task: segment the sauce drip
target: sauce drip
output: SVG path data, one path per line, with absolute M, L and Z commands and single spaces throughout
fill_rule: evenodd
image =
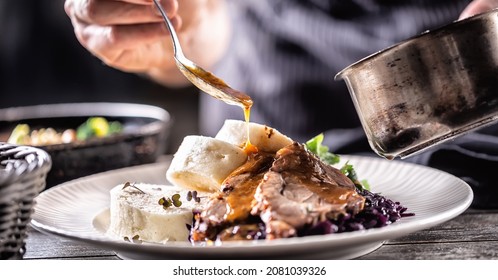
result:
M 244 107 L 244 114 L 246 125 L 247 140 L 244 147 L 244 151 L 249 155 L 253 154 L 258 153 L 258 148 L 250 142 L 250 130 L 249 126 L 250 114 L 251 107 L 250 106 L 248 107 Z

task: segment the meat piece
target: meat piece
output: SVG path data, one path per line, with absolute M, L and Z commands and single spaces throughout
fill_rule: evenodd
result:
M 265 237 L 269 239 L 292 237 L 298 235 L 299 231 L 305 227 L 327 219 L 334 219 L 345 213 L 355 214 L 362 210 L 364 205 L 364 198 L 357 193 L 353 182 L 337 169 L 324 163 L 298 143 L 294 143 L 279 150 L 276 155 L 270 154 L 256 154 L 251 156 L 247 163 L 235 170 L 223 183 L 223 192 L 216 196 L 212 197 L 204 211 L 196 217 L 191 236 L 193 241 L 216 241 L 258 239 Z
M 211 198 L 203 212 L 197 217 L 193 227 L 191 237 L 193 241 L 219 240 L 232 240 L 232 237 L 224 239 L 225 236 L 230 236 L 230 234 L 216 235 L 228 227 L 238 224 L 257 224 L 260 220 L 250 216 L 253 203 L 254 195 L 256 188 L 262 180 L 264 175 L 269 169 L 274 159 L 274 155 L 266 153 L 260 153 L 251 155 L 246 163 L 231 173 L 225 180 L 222 186 L 223 192 Z M 260 234 L 253 236 L 260 236 Z
M 311 225 L 326 219 L 336 219 L 339 215 L 348 213 L 355 214 L 363 209 L 365 199 L 357 193 L 353 182 L 337 169 L 325 164 L 298 143 L 293 144 L 279 150 L 270 171 L 266 173 L 263 180 L 257 188 L 255 194 L 255 204 L 251 212 L 255 215 L 259 215 L 266 226 L 267 239 L 283 238 L 297 235 L 297 230 L 307 225 Z

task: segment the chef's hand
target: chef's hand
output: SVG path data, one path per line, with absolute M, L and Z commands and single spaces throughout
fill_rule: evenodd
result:
M 469 4 L 464 10 L 461 14 L 459 19 L 463 19 L 474 15 L 488 11 L 495 8 L 498 8 L 498 0 L 475 0 Z
M 147 74 L 157 81 L 169 86 L 186 85 L 186 80 L 177 69 L 173 57 L 173 51 L 170 36 L 157 8 L 152 0 L 65 0 L 65 10 L 72 22 L 77 39 L 85 48 L 109 66 L 128 72 Z M 182 43 L 182 47 L 186 56 L 203 67 L 208 68 L 215 63 L 222 55 L 228 43 L 229 25 L 223 0 L 161 0 L 161 3 L 172 22 Z

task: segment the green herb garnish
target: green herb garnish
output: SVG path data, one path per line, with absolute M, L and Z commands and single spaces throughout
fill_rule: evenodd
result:
M 170 198 L 172 198 L 172 202 L 175 207 L 179 207 L 183 204 L 182 203 L 180 199 L 181 198 L 180 194 L 175 194 Z
M 180 199 L 181 197 L 179 193 L 172 195 L 171 198 L 167 197 L 161 197 L 163 198 L 159 199 L 158 204 L 163 206 L 164 209 L 166 209 L 173 206 L 178 207 L 179 207 L 183 204 L 182 203 Z
M 124 189 L 129 187 L 130 188 L 136 189 L 137 190 L 144 194 L 145 194 L 145 192 L 137 187 L 136 188 L 135 183 L 126 182 L 123 187 L 122 189 L 124 190 Z
M 322 133 L 311 139 L 305 143 L 307 149 L 311 152 L 318 156 L 322 161 L 331 165 L 336 164 L 340 162 L 340 156 L 330 152 L 328 147 L 323 145 L 322 144 L 324 137 L 323 133 Z M 352 180 L 358 190 L 370 190 L 369 183 L 365 180 L 360 181 L 354 168 L 349 162 L 346 162 L 344 166 L 339 170 L 351 180 Z
M 135 237 L 134 235 L 130 241 L 129 237 L 124 236 L 126 237 L 124 237 L 124 241 L 128 242 L 137 243 L 141 244 L 143 242 L 140 239 L 139 235 L 135 235 Z
M 172 200 L 169 198 L 164 197 L 160 199 L 159 198 L 158 204 L 163 206 L 164 209 L 166 209 L 172 206 L 173 204 Z
M 191 201 L 192 199 L 196 202 L 199 203 L 200 201 L 200 197 L 196 196 L 198 195 L 197 191 L 188 191 L 187 196 L 187 201 Z
M 139 243 L 139 244 L 143 242 L 141 241 L 139 235 L 135 235 L 132 239 L 132 242 L 135 243 Z
M 350 179 L 352 180 L 352 181 L 359 190 L 370 190 L 370 187 L 367 181 L 365 180 L 360 181 L 358 178 L 356 171 L 353 166 L 354 165 L 349 164 L 349 161 L 344 164 L 344 166 L 339 170 Z
M 337 164 L 340 160 L 339 156 L 330 152 L 329 153 L 329 148 L 327 146 L 323 146 L 322 144 L 324 137 L 323 132 L 305 143 L 308 150 L 316 155 L 323 161 L 331 165 Z

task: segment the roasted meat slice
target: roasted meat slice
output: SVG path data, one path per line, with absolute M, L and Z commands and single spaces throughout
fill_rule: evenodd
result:
M 265 232 L 259 233 L 254 233 L 254 228 L 260 228 L 260 219 L 251 216 L 252 205 L 256 188 L 262 180 L 264 175 L 270 168 L 274 159 L 274 154 L 261 153 L 251 155 L 246 163 L 231 173 L 223 183 L 222 188 L 222 193 L 213 196 L 209 201 L 204 211 L 197 216 L 192 231 L 191 237 L 193 241 L 221 240 L 248 239 L 261 236 Z M 248 236 L 244 238 L 244 232 L 249 232 Z M 252 230 L 245 230 L 248 228 Z
M 265 175 L 263 180 L 256 189 L 255 196 L 255 204 L 252 210 L 252 215 L 259 215 L 266 226 L 266 235 L 267 239 L 283 238 L 297 235 L 297 231 L 301 228 L 328 219 L 336 219 L 339 215 L 348 213 L 355 214 L 363 209 L 365 199 L 358 194 L 352 181 L 337 169 L 324 163 L 305 149 L 302 144 L 295 143 L 279 150 L 270 170 Z
M 279 150 L 276 155 L 270 154 L 256 154 L 251 156 L 248 162 L 233 172 L 223 183 L 223 192 L 211 198 L 203 212 L 196 217 L 191 237 L 193 241 L 257 239 L 265 237 L 269 239 L 290 237 L 298 235 L 299 230 L 327 219 L 334 219 L 343 213 L 355 214 L 363 209 L 365 199 L 357 193 L 354 183 L 337 169 L 324 163 L 298 143 L 294 143 Z

